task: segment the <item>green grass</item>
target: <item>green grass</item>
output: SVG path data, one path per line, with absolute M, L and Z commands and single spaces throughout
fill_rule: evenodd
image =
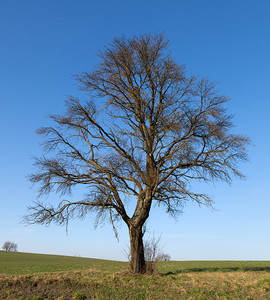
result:
M 123 262 L 111 261 L 107 260 L 93 259 L 77 257 L 54 255 L 37 254 L 17 252 L 12 252 L 0 251 L 0 274 L 13 275 L 27 275 L 39 273 L 50 272 L 82 271 L 87 270 L 94 267 L 103 270 L 110 270 L 113 272 L 115 272 L 123 270 L 127 267 L 127 263 Z
M 125 270 L 128 266 L 126 262 L 95 259 L 67 256 L 25 253 L 19 252 L 12 252 L 0 251 L 0 274 L 13 275 L 29 275 L 38 273 L 51 272 L 83 271 L 91 268 L 95 268 L 101 271 L 119 272 Z M 270 271 L 270 261 L 170 261 L 168 262 L 158 262 L 158 268 L 159 272 L 164 275 L 169 275 L 194 272 L 218 272 L 241 271 Z
M 125 272 L 129 264 L 122 262 L 63 256 L 4 252 L 0 251 L 0 299 L 40 300 L 53 299 L 63 300 L 68 299 L 190 299 L 270 299 L 270 261 L 186 261 L 178 262 L 174 261 L 158 263 L 158 273 L 151 275 L 136 275 Z
M 242 271 L 265 271 L 270 272 L 270 261 L 170 261 L 168 262 L 159 262 L 159 271 L 163 274 L 169 275 L 170 274 L 177 274 L 195 272 L 219 272 Z

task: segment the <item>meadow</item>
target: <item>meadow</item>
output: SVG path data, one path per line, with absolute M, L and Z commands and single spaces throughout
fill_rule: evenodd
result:
M 42 300 L 49 299 L 56 299 L 60 300 L 69 299 L 202 299 L 270 299 L 270 261 L 173 261 L 157 263 L 157 272 L 152 275 L 135 275 L 127 272 L 128 263 L 123 262 L 64 256 L 9 252 L 0 251 L 0 299 Z

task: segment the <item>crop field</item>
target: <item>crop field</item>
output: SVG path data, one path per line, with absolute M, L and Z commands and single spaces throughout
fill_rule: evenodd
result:
M 157 272 L 153 275 L 135 275 L 127 272 L 128 264 L 124 262 L 109 261 L 103 260 L 63 256 L 8 252 L 0 251 L 0 299 L 12 299 L 35 300 L 56 299 L 60 300 L 69 299 L 202 299 L 270 299 L 270 261 L 174 261 L 157 263 Z

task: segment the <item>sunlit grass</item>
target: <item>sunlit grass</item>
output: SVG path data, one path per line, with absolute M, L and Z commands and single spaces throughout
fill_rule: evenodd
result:
M 114 261 L 95 259 L 77 257 L 54 255 L 37 254 L 17 252 L 10 252 L 0 251 L 0 274 L 13 275 L 26 275 L 47 272 L 53 272 L 78 271 L 87 270 L 92 267 L 98 268 L 101 270 L 110 270 L 113 272 L 121 271 L 127 268 L 127 263 Z
M 162 262 L 158 263 L 158 272 L 153 275 L 132 275 L 126 271 L 128 264 L 124 262 L 119 262 L 84 258 L 61 256 L 18 253 L 8 253 L 0 252 L 0 299 L 41 299 L 118 299 L 226 299 L 270 299 L 270 261 L 206 261 Z
M 223 272 L 246 271 L 270 271 L 270 261 L 171 261 L 167 262 L 159 262 L 159 271 L 163 274 L 176 274 L 194 272 Z

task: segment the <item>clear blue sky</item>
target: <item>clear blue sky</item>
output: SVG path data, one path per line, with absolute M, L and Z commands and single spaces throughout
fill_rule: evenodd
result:
M 47 114 L 63 112 L 65 95 L 76 95 L 76 88 L 71 74 L 93 69 L 97 62 L 96 51 L 109 43 L 116 36 L 164 32 L 170 41 L 171 53 L 180 64 L 186 64 L 188 73 L 207 76 L 211 80 L 220 82 L 220 89 L 232 99 L 228 111 L 234 115 L 235 132 L 250 136 L 254 145 L 249 148 L 250 162 L 240 167 L 247 177 L 245 181 L 235 180 L 232 186 L 219 183 L 214 186 L 195 186 L 210 193 L 215 199 L 215 211 L 203 207 L 199 208 L 195 203 L 188 203 L 182 216 L 176 221 L 168 216 L 161 210 L 152 211 L 148 225 L 149 234 L 154 231 L 157 236 L 161 234 L 165 252 L 170 254 L 173 260 L 257 259 L 270 260 L 270 163 L 269 159 L 270 139 L 270 1 L 266 0 L 204 0 L 174 1 L 146 0 L 142 1 L 114 0 L 93 1 L 89 0 L 43 0 L 0 0 L 0 149 L 0 245 L 9 240 L 16 242 L 21 252 L 49 253 L 124 260 L 125 256 L 122 252 L 129 245 L 128 232 L 124 224 L 119 229 L 119 244 L 113 236 L 113 232 L 109 224 L 94 230 L 94 217 L 90 216 L 84 221 L 71 221 L 67 236 L 64 227 L 52 226 L 48 227 L 36 226 L 26 227 L 20 223 L 22 215 L 26 213 L 26 208 L 36 197 L 36 188 L 32 188 L 25 176 L 34 171 L 31 156 L 41 156 L 40 141 L 34 130 L 48 124 Z M 55 201 L 58 195 L 50 195 L 47 201 Z

